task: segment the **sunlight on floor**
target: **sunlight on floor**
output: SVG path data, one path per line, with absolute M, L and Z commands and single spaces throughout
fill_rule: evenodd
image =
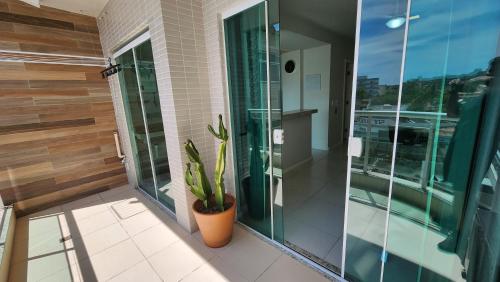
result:
M 210 249 L 203 244 L 199 233 L 189 234 L 178 225 L 175 220 L 148 200 L 139 192 L 124 186 L 59 206 L 18 219 L 14 244 L 14 253 L 11 264 L 10 281 L 178 281 L 278 281 L 326 281 L 327 279 L 320 274 L 236 225 L 232 241 L 228 246 L 218 249 Z

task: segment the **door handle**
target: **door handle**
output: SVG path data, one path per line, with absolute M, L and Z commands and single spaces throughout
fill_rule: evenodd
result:
M 117 153 L 117 157 L 122 160 L 122 162 L 124 161 L 125 157 L 126 156 L 122 154 L 120 142 L 119 141 L 118 132 L 115 131 L 113 134 L 114 134 L 115 145 Z
M 350 136 L 349 138 L 348 149 L 348 156 L 361 157 L 362 153 L 363 145 L 362 138 L 358 137 L 354 137 Z
M 284 142 L 284 130 L 282 129 L 274 129 L 273 132 L 273 144 L 283 144 Z

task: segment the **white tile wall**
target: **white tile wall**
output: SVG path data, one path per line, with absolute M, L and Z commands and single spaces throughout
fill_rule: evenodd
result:
M 224 39 L 221 14 L 227 10 L 239 5 L 243 2 L 248 2 L 248 0 L 203 0 L 203 20 L 206 42 L 206 48 L 208 60 L 208 65 L 210 70 L 208 74 L 209 78 L 209 94 L 212 111 L 212 120 L 216 120 L 219 113 L 223 114 L 225 118 L 225 123 L 228 128 L 230 136 L 232 135 L 230 123 L 230 114 L 228 101 L 225 58 L 224 51 Z M 226 186 L 229 193 L 236 195 L 234 182 L 233 145 L 229 144 L 227 153 L 228 165 L 226 169 Z
M 220 13 L 234 5 L 246 1 L 214 0 L 110 0 L 98 19 L 101 41 L 105 56 L 110 56 L 117 49 L 146 29 L 150 32 L 158 84 L 172 183 L 177 219 L 180 224 L 190 231 L 196 230 L 190 204 L 195 200 L 186 188 L 183 178 L 186 159 L 184 153 L 183 144 L 188 137 L 195 143 L 204 160 L 207 172 L 211 178 L 218 144 L 206 129 L 207 123 L 216 123 L 219 112 L 223 114 L 226 125 L 229 127 L 229 112 L 227 102 L 224 55 L 223 57 L 223 41 Z M 110 83 L 121 140 L 127 157 L 128 174 L 131 183 L 136 183 L 134 164 L 131 155 L 131 149 L 118 80 L 115 76 L 110 79 Z M 232 145 L 228 148 L 226 177 L 226 187 L 229 193 L 235 195 L 234 186 Z

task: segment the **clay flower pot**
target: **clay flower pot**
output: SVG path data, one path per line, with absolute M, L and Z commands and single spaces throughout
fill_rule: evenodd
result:
M 232 237 L 234 220 L 236 207 L 236 202 L 233 196 L 226 194 L 225 197 L 225 203 L 229 203 L 232 205 L 222 212 L 214 213 L 202 213 L 203 204 L 200 200 L 196 200 L 193 205 L 193 212 L 201 234 L 204 241 L 207 246 L 214 248 L 222 247 L 229 243 Z

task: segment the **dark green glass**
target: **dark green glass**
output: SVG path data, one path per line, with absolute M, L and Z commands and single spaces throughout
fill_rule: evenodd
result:
M 148 141 L 146 137 L 146 128 L 144 119 L 135 67 L 133 50 L 129 50 L 116 59 L 117 64 L 121 64 L 119 73 L 120 88 L 123 100 L 124 107 L 132 149 L 133 157 L 135 161 L 135 168 L 138 180 L 138 185 L 151 196 L 156 197 L 151 161 L 149 156 Z
M 148 127 L 151 150 L 151 157 L 153 161 L 157 187 L 158 191 L 158 200 L 172 210 L 176 209 L 175 208 L 173 199 L 168 194 L 171 183 L 171 179 L 162 117 L 160 101 L 158 90 L 151 44 L 148 40 L 135 48 L 135 52 L 137 64 L 137 68 L 139 71 L 139 80 L 146 118 L 146 122 Z
M 269 38 L 268 42 L 269 46 L 270 97 L 271 117 L 272 130 L 279 130 L 283 129 L 282 124 L 282 115 L 283 109 L 282 104 L 281 81 L 280 40 L 280 19 L 279 0 L 268 0 L 268 28 Z M 272 167 L 273 165 L 273 179 L 272 183 L 273 195 L 273 228 L 274 240 L 284 244 L 284 221 L 283 214 L 284 210 L 283 187 L 282 160 L 282 144 L 277 144 L 273 142 L 272 146 L 273 158 Z
M 271 238 L 270 176 L 270 170 L 268 112 L 266 42 L 266 24 L 265 2 L 261 3 L 224 20 L 225 45 L 231 116 L 232 136 L 235 164 L 236 189 L 238 202 L 238 220 Z
M 175 211 L 174 201 L 168 194 L 171 180 L 160 102 L 156 79 L 151 43 L 149 40 L 119 56 L 116 60 L 120 67 L 119 78 L 132 148 L 139 187 L 173 211 Z

